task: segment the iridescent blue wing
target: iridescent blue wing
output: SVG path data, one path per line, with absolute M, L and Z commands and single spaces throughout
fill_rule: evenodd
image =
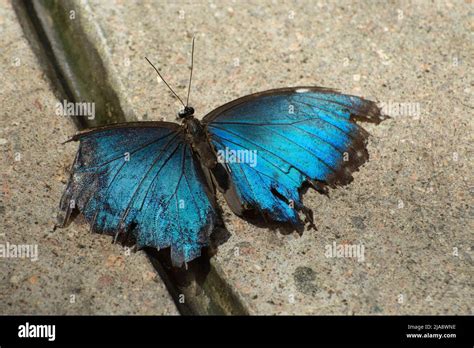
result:
M 353 121 L 362 120 L 378 123 L 384 118 L 375 103 L 355 96 L 344 95 L 332 90 L 316 87 L 299 87 L 272 90 L 251 95 L 235 100 L 218 108 L 204 117 L 203 123 L 207 124 L 207 129 L 213 146 L 219 158 L 224 161 L 232 183 L 224 190 L 226 201 L 236 214 L 241 215 L 248 211 L 254 211 L 265 217 L 278 222 L 289 222 L 296 226 L 302 226 L 297 211 L 304 211 L 312 224 L 312 212 L 305 208 L 301 200 L 301 187 L 308 184 L 322 192 L 326 191 L 325 185 L 333 186 L 346 184 L 352 180 L 352 172 L 368 159 L 366 147 L 368 133 Z M 249 161 L 253 151 L 256 151 L 256 164 Z
M 63 225 L 68 221 L 74 208 L 80 211 L 90 225 L 92 230 L 102 233 L 113 234 L 118 238 L 133 237 L 139 247 L 148 246 L 159 248 L 171 247 L 172 262 L 178 266 L 199 256 L 202 247 L 207 246 L 217 218 L 214 196 L 210 192 L 202 170 L 184 137 L 183 131 L 177 124 L 161 122 L 141 122 L 111 126 L 98 129 L 75 136 L 72 140 L 80 140 L 80 145 L 72 170 L 71 176 L 60 205 L 62 213 L 59 222 Z

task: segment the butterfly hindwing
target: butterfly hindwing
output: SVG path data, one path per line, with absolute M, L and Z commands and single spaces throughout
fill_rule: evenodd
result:
M 226 199 L 233 211 L 240 215 L 247 210 L 253 210 L 270 219 L 279 222 L 289 222 L 296 226 L 301 224 L 297 211 L 308 211 L 301 202 L 300 188 L 307 183 L 320 190 L 324 190 L 324 185 L 334 186 L 346 184 L 352 180 L 351 173 L 369 158 L 366 148 L 368 133 L 353 121 L 363 120 L 377 123 L 384 119 L 375 103 L 358 97 L 341 94 L 331 90 L 315 87 L 300 87 L 279 89 L 258 93 L 235 100 L 218 108 L 206 116 L 203 120 L 207 127 L 211 142 L 218 156 L 232 154 L 234 158 L 224 158 L 226 168 L 233 184 L 225 194 Z M 253 152 L 256 156 L 256 162 L 249 161 Z
M 210 235 L 218 218 L 213 195 L 209 191 L 201 168 L 184 137 L 182 129 L 178 124 L 159 122 L 140 122 L 107 127 L 78 135 L 72 140 L 80 140 L 80 146 L 73 166 L 70 180 L 61 201 L 62 219 L 61 223 L 66 223 L 73 209 L 79 210 L 95 231 L 126 237 L 132 234 L 139 247 L 148 246 L 159 248 L 171 247 L 172 264 L 180 265 L 199 256 L 203 247 L 208 245 Z

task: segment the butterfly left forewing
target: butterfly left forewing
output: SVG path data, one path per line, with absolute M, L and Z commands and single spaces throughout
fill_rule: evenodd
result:
M 215 110 L 204 118 L 212 145 L 217 153 L 256 153 L 256 163 L 252 163 L 225 158 L 228 174 L 233 184 L 225 196 L 232 210 L 239 215 L 246 211 L 253 210 L 274 221 L 291 223 L 298 226 L 301 222 L 297 212 L 302 211 L 308 212 L 301 200 L 300 189 L 306 182 L 321 191 L 325 191 L 325 185 L 333 186 L 346 184 L 352 180 L 351 173 L 359 168 L 368 158 L 366 146 L 368 133 L 353 121 L 364 120 L 378 123 L 384 118 L 375 103 L 354 96 L 344 95 L 331 90 L 315 87 L 300 87 L 274 90 L 258 93 L 235 100 Z

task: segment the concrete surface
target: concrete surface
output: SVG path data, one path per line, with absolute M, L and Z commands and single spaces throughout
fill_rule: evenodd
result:
M 179 106 L 143 59 L 145 55 L 159 67 L 170 84 L 184 97 L 187 84 L 191 37 L 196 34 L 195 68 L 191 101 L 199 117 L 220 105 L 237 97 L 261 90 L 292 85 L 316 85 L 336 88 L 344 92 L 370 97 L 388 105 L 387 111 L 393 118 L 377 126 L 363 125 L 373 135 L 369 144 L 370 161 L 355 176 L 354 182 L 346 187 L 330 191 L 330 199 L 309 191 L 304 202 L 315 211 L 317 231 L 307 230 L 301 235 L 286 235 L 264 228 L 258 228 L 234 216 L 220 198 L 228 230 L 232 236 L 211 260 L 212 266 L 250 314 L 473 314 L 472 133 L 472 40 L 472 4 L 468 1 L 442 2 L 371 2 L 354 4 L 350 2 L 237 2 L 177 2 L 72 1 L 77 21 L 81 20 L 89 39 L 97 48 L 127 117 L 145 120 L 174 120 Z M 363 260 L 349 257 L 328 257 L 327 250 L 334 244 L 364 246 Z M 62 236 L 73 232 L 75 227 L 56 233 L 59 252 L 75 257 L 76 253 L 64 249 Z M 60 184 L 56 193 L 48 195 L 46 207 L 53 212 L 60 195 Z M 106 238 L 103 245 L 89 248 L 88 253 L 106 254 Z M 72 150 L 62 158 L 64 166 L 73 160 Z M 101 244 L 102 238 L 93 235 L 91 243 Z M 396 109 L 403 102 L 404 113 Z
M 195 71 L 191 99 L 199 117 L 232 98 L 258 91 L 288 85 L 317 85 L 337 88 L 345 92 L 372 97 L 391 105 L 392 119 L 378 126 L 366 125 L 373 136 L 369 145 L 371 160 L 355 177 L 355 181 L 348 187 L 332 191 L 330 200 L 311 191 L 304 199 L 315 212 L 319 231 L 306 231 L 302 237 L 283 235 L 265 228 L 257 228 L 236 217 L 222 204 L 231 238 L 212 260 L 229 286 L 237 292 L 250 313 L 269 314 L 409 314 L 472 314 L 472 194 L 469 190 L 472 182 L 472 44 L 469 40 L 471 4 L 467 2 L 369 2 L 365 4 L 310 2 L 179 2 L 175 4 L 158 2 L 86 1 L 83 6 L 89 24 L 98 26 L 103 34 L 99 49 L 118 76 L 127 103 L 138 119 L 173 120 L 178 106 L 144 60 L 145 55 L 159 66 L 169 83 L 184 97 L 187 83 L 191 36 L 196 35 Z M 326 258 L 325 247 L 334 244 L 362 244 L 366 247 L 364 263 L 348 258 Z M 411 103 L 414 114 L 418 104 L 420 115 L 397 116 L 393 103 Z
M 6 257 L 0 258 L 0 314 L 177 314 L 176 308 L 165 287 L 146 258 L 142 253 L 128 253 L 122 246 L 111 244 L 110 237 L 90 234 L 85 225 L 73 224 L 67 230 L 53 229 L 60 195 L 67 179 L 67 172 L 76 150 L 75 144 L 59 144 L 75 131 L 72 125 L 66 118 L 54 114 L 57 101 L 24 35 L 9 1 L 0 0 L 1 61 L 0 66 L 0 127 L 1 185 L 0 216 L 0 246 L 37 245 L 38 259 Z

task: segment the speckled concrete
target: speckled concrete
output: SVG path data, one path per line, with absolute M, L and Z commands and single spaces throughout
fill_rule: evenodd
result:
M 318 231 L 307 230 L 302 236 L 287 235 L 254 226 L 234 216 L 224 204 L 225 219 L 232 236 L 220 249 L 212 261 L 227 283 L 235 290 L 250 313 L 273 314 L 465 314 L 473 313 L 472 208 L 472 44 L 468 34 L 473 28 L 469 18 L 473 10 L 469 1 L 443 2 L 369 2 L 365 4 L 312 2 L 181 2 L 174 4 L 159 2 L 87 1 L 83 14 L 104 34 L 97 42 L 118 75 L 118 87 L 138 119 L 173 120 L 179 106 L 143 59 L 145 55 L 158 65 L 169 82 L 184 97 L 187 80 L 191 37 L 196 34 L 195 70 L 191 100 L 199 116 L 234 98 L 257 91 L 289 85 L 319 85 L 373 98 L 390 106 L 387 110 L 393 118 L 378 126 L 365 125 L 372 135 L 369 146 L 371 158 L 349 186 L 331 191 L 329 199 L 310 191 L 304 200 L 315 212 Z M 364 246 L 364 260 L 326 257 L 326 245 L 360 244 Z M 397 115 L 396 103 L 410 103 L 409 115 Z
M 369 142 L 370 161 L 357 173 L 351 186 L 330 191 L 330 199 L 309 191 L 304 202 L 315 211 L 317 231 L 307 230 L 301 235 L 286 235 L 264 228 L 258 228 L 234 216 L 221 200 L 227 226 L 232 236 L 218 251 L 212 262 L 225 281 L 236 293 L 251 314 L 468 314 L 473 312 L 472 135 L 472 43 L 469 36 L 473 8 L 469 1 L 441 2 L 369 2 L 362 4 L 347 2 L 237 2 L 181 2 L 174 4 L 161 2 L 81 1 L 77 13 L 102 56 L 129 117 L 152 120 L 174 120 L 179 106 L 143 59 L 145 55 L 157 64 L 170 84 L 184 97 L 187 83 L 191 37 L 196 34 L 195 69 L 191 102 L 200 117 L 216 107 L 239 96 L 272 88 L 295 85 L 316 85 L 337 88 L 344 92 L 370 97 L 391 106 L 387 111 L 393 118 L 377 126 L 364 125 L 373 136 Z M 359 244 L 364 247 L 364 260 L 326 257 L 326 246 Z M 397 115 L 396 103 L 408 103 L 412 108 L 408 115 Z M 105 254 L 104 249 L 95 248 L 94 252 Z M 56 247 L 66 253 L 63 245 Z
M 15 258 L 0 258 L 0 314 L 177 314 L 176 308 L 166 289 L 143 253 L 129 253 L 120 246 L 112 244 L 110 237 L 90 234 L 84 225 L 74 224 L 67 229 L 53 230 L 59 198 L 67 177 L 66 173 L 76 150 L 75 144 L 60 145 L 68 136 L 74 133 L 74 128 L 67 120 L 55 114 L 57 100 L 51 90 L 25 37 L 9 2 L 0 0 L 0 13 L 1 52 L 0 59 L 0 153 L 1 159 L 0 244 L 33 244 L 38 246 L 38 260 Z

